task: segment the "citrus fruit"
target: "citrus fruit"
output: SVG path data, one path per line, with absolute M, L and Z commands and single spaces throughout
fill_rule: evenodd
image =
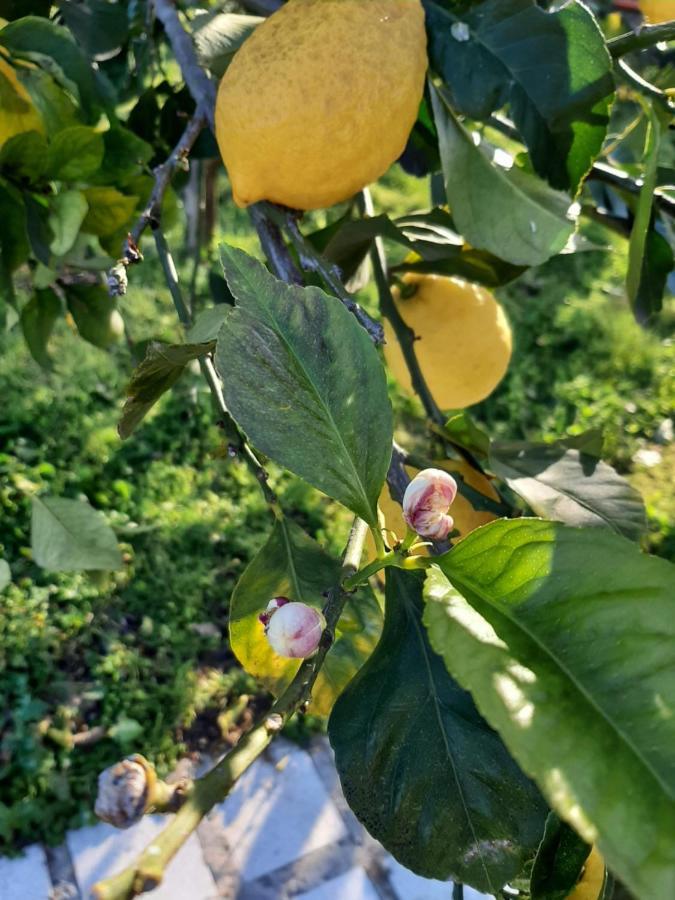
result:
M 493 392 L 505 374 L 511 357 L 512 343 L 511 331 L 503 309 L 486 289 L 459 279 L 433 275 L 409 274 L 402 277 L 405 284 L 416 288 L 414 295 L 405 300 L 397 288 L 393 289 L 394 300 L 402 317 L 418 338 L 413 347 L 426 382 L 440 409 L 458 409 L 477 403 Z M 385 320 L 385 358 L 394 376 L 407 393 L 414 393 L 407 366 L 391 325 Z
M 595 847 L 593 847 L 584 865 L 581 877 L 577 883 L 573 891 L 568 896 L 567 900 L 599 900 L 603 888 L 605 877 L 605 868 L 604 861 L 602 857 Z
M 652 24 L 657 24 L 675 20 L 675 0 L 641 0 L 639 5 L 645 19 Z
M 238 52 L 221 80 L 216 105 L 216 136 L 230 178 L 235 202 L 242 207 L 263 199 L 301 210 L 326 207 L 348 198 L 384 173 L 402 152 L 418 113 L 427 65 L 424 15 L 420 0 L 290 0 L 255 30 Z
M 482 510 L 476 510 L 462 493 L 463 484 L 459 482 L 459 490 L 448 512 L 454 519 L 454 529 L 459 533 L 456 539 L 460 540 L 476 528 L 492 521 L 497 518 L 493 513 Z M 466 462 L 444 459 L 434 464 L 453 475 L 460 475 L 464 482 L 490 499 L 498 501 L 499 497 L 489 480 Z M 386 528 L 395 533 L 398 538 L 403 538 L 406 533 L 406 526 L 403 518 L 401 506 L 392 499 L 386 483 L 379 498 L 379 506 L 386 524 Z M 366 549 L 368 560 L 374 559 L 376 555 L 374 542 L 369 532 L 366 541 Z M 416 475 L 418 470 L 410 466 L 406 466 L 407 473 L 411 479 Z M 392 538 L 391 534 L 385 534 L 386 543 L 391 544 Z
M 44 127 L 28 92 L 18 79 L 14 67 L 0 54 L 0 147 L 10 138 L 24 132 L 33 130 L 43 132 Z

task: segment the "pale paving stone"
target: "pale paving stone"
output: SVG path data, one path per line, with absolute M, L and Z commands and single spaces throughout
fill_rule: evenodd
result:
M 396 893 L 401 900 L 452 900 L 453 883 L 423 878 L 408 870 L 389 855 L 384 864 L 387 870 L 389 882 Z M 465 900 L 493 900 L 492 895 L 483 894 L 470 887 L 465 885 L 463 895 Z
M 17 858 L 11 858 L 0 857 L 0 900 L 48 900 L 51 885 L 44 850 L 38 845 L 32 845 L 25 849 L 23 857 Z
M 296 900 L 379 900 L 379 895 L 363 869 L 352 869 L 343 875 L 324 883 L 310 891 L 296 896 Z
M 238 871 L 243 881 L 250 881 L 287 864 L 310 852 L 339 841 L 348 834 L 346 827 L 323 785 L 308 754 L 286 741 L 275 741 L 266 758 L 261 758 L 242 776 L 229 798 L 211 814 L 222 825 L 230 850 L 232 867 Z
M 119 830 L 107 824 L 100 824 L 69 833 L 67 839 L 82 897 L 89 898 L 91 887 L 101 879 L 115 874 L 133 862 L 139 854 L 159 833 L 167 823 L 169 816 L 145 816 L 139 824 L 127 830 Z M 217 894 L 214 880 L 204 861 L 197 837 L 193 834 L 167 868 L 161 885 L 151 893 L 152 900 L 206 900 Z

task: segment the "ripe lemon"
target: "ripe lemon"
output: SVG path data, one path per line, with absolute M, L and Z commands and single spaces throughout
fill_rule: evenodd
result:
M 584 865 L 581 877 L 574 889 L 568 896 L 567 900 L 598 900 L 601 894 L 603 888 L 605 877 L 605 868 L 604 861 L 602 857 L 595 847 L 593 847 Z
M 400 313 L 417 338 L 414 347 L 423 375 L 439 407 L 443 409 L 458 409 L 477 403 L 493 392 L 505 374 L 511 357 L 512 345 L 511 330 L 503 310 L 491 293 L 479 286 L 454 278 L 431 275 L 405 274 L 403 283 L 417 287 L 416 293 L 410 299 L 402 299 L 397 288 L 393 290 L 394 299 Z M 391 325 L 385 320 L 385 358 L 394 376 L 408 393 L 414 393 L 406 363 Z
M 652 24 L 657 24 L 675 20 L 675 0 L 641 0 L 639 5 L 645 19 Z
M 301 210 L 327 207 L 352 196 L 370 182 L 380 177 L 402 152 L 418 113 L 427 65 L 424 15 L 420 0 L 290 0 L 255 30 L 236 55 L 220 83 L 216 107 L 216 134 L 237 205 L 245 206 L 263 199 Z
M 44 132 L 44 127 L 28 92 L 18 79 L 13 66 L 0 54 L 0 147 L 9 139 L 18 134 L 32 130 Z
M 459 491 L 448 512 L 454 519 L 454 528 L 460 533 L 456 539 L 460 540 L 476 528 L 498 518 L 492 512 L 474 509 L 469 500 L 461 493 L 463 485 L 459 484 Z M 490 499 L 498 500 L 499 496 L 489 480 L 466 462 L 445 459 L 435 463 L 436 466 L 454 475 L 460 475 L 466 484 Z M 406 535 L 406 526 L 403 519 L 401 506 L 392 499 L 386 483 L 379 498 L 379 507 L 384 517 L 387 529 L 395 533 L 399 539 Z M 375 545 L 369 533 L 366 542 L 366 549 L 368 560 L 374 559 L 376 555 Z M 406 470 L 411 480 L 417 473 L 417 469 L 406 465 Z M 392 541 L 392 536 L 388 533 L 385 537 L 388 544 Z

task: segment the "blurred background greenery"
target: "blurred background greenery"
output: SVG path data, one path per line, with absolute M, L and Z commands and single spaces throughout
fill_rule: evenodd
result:
M 129 376 L 148 338 L 181 339 L 170 299 L 148 244 L 146 262 L 130 270 L 130 290 L 119 304 L 127 333 L 107 352 L 83 342 L 65 320 L 59 323 L 51 343 L 55 371 L 47 374 L 31 359 L 18 328 L 3 337 L 0 374 L 0 554 L 11 563 L 13 580 L 0 598 L 0 853 L 40 839 L 54 842 L 90 816 L 98 771 L 132 749 L 145 754 L 165 773 L 181 756 L 236 737 L 238 730 L 267 700 L 235 663 L 227 643 L 228 596 L 245 565 L 264 540 L 270 523 L 263 502 L 245 469 L 229 458 L 198 371 L 185 376 L 126 443 L 120 442 L 115 429 Z M 675 308 L 672 299 L 652 332 L 637 327 L 623 297 L 626 243 L 602 231 L 591 235 L 608 249 L 561 256 L 498 292 L 514 328 L 515 354 L 508 375 L 493 396 L 471 411 L 492 435 L 512 439 L 552 439 L 601 427 L 605 436 L 605 459 L 630 478 L 645 496 L 651 526 L 645 549 L 675 559 L 675 454 L 672 431 Z M 121 541 L 127 567 L 118 573 L 46 574 L 29 557 L 30 498 L 37 490 L 71 497 L 84 496 L 106 515 Z M 343 513 L 316 492 L 271 469 L 283 503 L 305 529 L 338 553 L 348 524 Z M 397 215 L 428 203 L 426 184 L 394 168 L 375 190 L 376 206 Z M 213 246 L 224 240 L 254 252 L 257 246 L 246 215 L 232 207 L 224 180 L 217 187 L 218 204 Z M 196 267 L 187 252 L 177 261 L 201 306 L 212 302 L 208 271 L 216 272 L 215 250 Z M 391 386 L 402 421 L 417 401 L 403 400 Z M 297 734 L 317 726 L 310 721 L 294 725 Z M 174 233 L 173 245 L 182 247 L 184 235 Z

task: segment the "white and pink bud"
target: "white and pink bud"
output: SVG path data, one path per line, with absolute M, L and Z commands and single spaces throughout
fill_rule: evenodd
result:
M 283 596 L 271 600 L 265 612 L 260 615 L 259 619 L 265 628 L 265 634 L 274 652 L 282 657 L 291 658 L 305 658 L 314 654 L 318 648 L 322 634 L 326 626 L 326 621 L 321 612 L 310 606 L 301 602 L 293 602 Z
M 457 483 L 453 477 L 443 470 L 429 468 L 419 472 L 407 486 L 403 500 L 403 517 L 408 526 L 420 536 L 433 540 L 445 540 L 453 527 L 454 521 L 447 511 L 457 495 Z

